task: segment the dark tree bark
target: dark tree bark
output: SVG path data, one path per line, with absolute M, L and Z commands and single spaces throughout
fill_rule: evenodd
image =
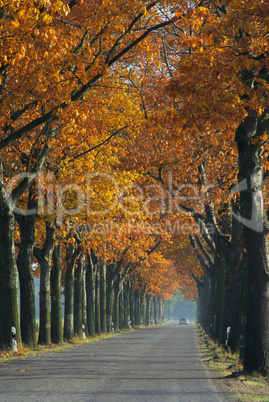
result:
M 141 316 L 141 308 L 140 303 L 139 292 L 136 288 L 134 291 L 134 325 L 138 326 L 139 324 L 140 326 Z
M 96 280 L 96 273 L 97 261 L 98 263 L 97 257 L 93 251 L 94 250 L 90 250 L 90 252 L 88 255 L 88 261 L 86 275 L 87 302 L 87 317 L 88 333 L 91 337 L 95 335 L 95 308 L 96 296 L 95 292 Z
M 153 321 L 156 326 L 157 323 L 157 299 L 154 295 L 153 300 Z
M 87 315 L 87 298 L 86 279 L 86 274 L 87 270 L 86 259 L 85 259 L 83 272 L 82 275 L 82 323 L 84 327 L 85 337 L 89 336 L 88 335 Z
M 135 322 L 135 315 L 134 298 L 134 292 L 131 285 L 131 281 L 129 277 L 129 296 L 130 314 L 130 325 L 131 327 L 134 326 Z
M 269 277 L 268 254 L 268 225 L 264 210 L 263 187 L 263 169 L 261 159 L 261 141 L 253 142 L 254 137 L 264 133 L 265 129 L 269 127 L 269 112 L 267 109 L 261 117 L 257 112 L 249 110 L 248 115 L 245 119 L 239 126 L 236 132 L 236 139 L 238 147 L 239 163 L 239 173 L 238 177 L 241 200 L 241 219 L 244 229 L 244 235 L 248 258 L 250 280 L 249 299 L 247 313 L 246 334 L 244 364 L 244 369 L 248 372 L 252 372 L 256 371 L 266 375 L 269 373 Z
M 146 296 L 146 325 L 148 326 L 152 325 L 152 315 L 153 317 L 152 310 L 152 295 L 151 295 L 147 293 Z
M 118 301 L 119 299 L 119 309 L 118 307 L 119 313 L 119 329 L 123 329 L 124 327 L 124 299 L 123 284 L 121 284 L 121 290 L 119 294 Z
M 113 313 L 113 320 L 114 330 L 117 331 L 120 329 L 120 295 L 122 290 L 120 272 L 117 276 L 117 277 L 114 282 L 114 294 Z
M 112 320 L 113 306 L 114 286 L 114 282 L 115 278 L 114 275 L 114 271 L 115 267 L 113 266 L 117 263 L 111 264 L 108 266 L 106 278 L 107 287 L 106 298 L 106 321 L 107 331 L 109 334 L 112 330 Z
M 63 335 L 62 312 L 62 294 L 61 290 L 62 284 L 62 264 L 61 260 L 62 254 L 62 248 L 61 239 L 59 239 L 58 244 L 54 246 L 53 255 L 53 267 L 51 273 L 51 339 L 53 343 L 63 343 Z
M 74 337 L 74 277 L 75 267 L 76 261 L 79 256 L 81 252 L 81 246 L 78 244 L 77 248 L 73 243 L 69 245 L 69 249 L 67 255 L 67 267 L 65 277 L 65 300 L 64 323 L 64 338 L 71 341 Z M 80 243 L 80 241 L 77 242 Z
M 98 257 L 98 262 L 96 268 L 97 266 L 96 273 L 96 285 L 95 304 L 95 330 L 96 334 L 100 335 L 101 333 L 101 316 L 100 297 L 100 261 Z
M 14 238 L 14 216 L 8 205 L 5 205 L 5 198 L 3 195 L 3 187 L 0 190 L 0 347 L 12 347 L 12 337 L 11 328 L 15 326 L 16 330 L 17 343 L 21 342 L 20 320 L 19 313 L 18 288 L 17 266 L 16 261 Z
M 74 294 L 74 334 L 81 338 L 83 337 L 82 323 L 83 324 L 82 308 L 83 294 L 82 281 L 84 269 L 85 262 L 85 258 L 84 254 L 81 254 L 79 258 L 78 264 L 76 269 L 75 270 Z
M 20 307 L 21 329 L 22 342 L 28 346 L 34 348 L 37 344 L 36 322 L 35 311 L 35 295 L 33 271 L 33 252 L 35 240 L 35 227 L 37 214 L 25 215 L 21 214 L 15 214 L 15 216 L 20 228 L 20 246 L 17 258 L 17 264 L 19 273 L 20 287 Z M 35 187 L 33 185 L 29 188 L 28 205 L 28 210 L 36 208 L 37 204 L 34 193 Z
M 102 333 L 106 333 L 107 332 L 106 321 L 106 263 L 104 260 L 102 263 L 101 261 L 100 272 L 100 303 L 101 323 L 101 331 Z
M 51 265 L 52 255 L 55 243 L 55 231 L 54 220 L 46 223 L 46 237 L 42 250 L 34 246 L 34 254 L 39 263 L 40 267 L 40 320 L 39 331 L 38 344 L 51 344 L 51 328 L 50 305 L 50 283 Z
M 161 323 L 164 323 L 164 301 L 162 300 L 161 299 L 160 310 Z
M 129 328 L 130 324 L 130 306 L 129 299 L 130 301 L 129 292 L 129 286 L 128 282 L 123 284 L 123 288 L 124 306 L 124 328 Z
M 112 323 L 113 307 L 114 287 L 114 283 L 117 277 L 123 266 L 123 257 L 120 261 L 116 261 L 108 266 L 107 269 L 106 273 L 107 293 L 106 291 L 107 296 L 106 301 L 106 313 L 107 332 L 111 332 L 112 330 Z
M 147 325 L 146 316 L 146 305 L 145 288 L 141 294 L 140 301 L 141 317 L 141 324 L 143 325 Z
M 159 296 L 158 301 L 158 311 L 157 309 L 158 313 L 158 324 L 161 324 L 162 323 L 161 316 L 161 300 Z

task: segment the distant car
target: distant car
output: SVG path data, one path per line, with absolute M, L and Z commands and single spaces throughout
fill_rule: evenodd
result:
M 182 317 L 181 319 L 180 317 L 179 324 L 180 325 L 189 325 L 189 321 L 188 318 L 184 317 Z

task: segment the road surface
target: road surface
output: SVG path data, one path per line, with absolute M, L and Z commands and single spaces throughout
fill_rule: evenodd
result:
M 72 348 L 17 360 L 11 363 L 0 366 L 0 401 L 95 401 L 99 402 L 122 401 L 134 402 L 159 401 L 191 401 L 222 402 L 228 400 L 220 389 L 215 388 L 210 378 L 210 374 L 206 369 L 200 358 L 193 325 L 180 326 L 175 322 L 166 326 L 157 327 L 139 330 L 112 338 Z

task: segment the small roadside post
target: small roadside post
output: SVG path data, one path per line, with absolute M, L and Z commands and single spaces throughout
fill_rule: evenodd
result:
M 17 348 L 16 333 L 16 329 L 15 327 L 11 327 L 12 337 L 12 345 L 13 353 L 16 353 L 17 352 Z
M 83 339 L 86 339 L 85 329 L 85 325 L 83 323 L 82 325 L 82 329 Z

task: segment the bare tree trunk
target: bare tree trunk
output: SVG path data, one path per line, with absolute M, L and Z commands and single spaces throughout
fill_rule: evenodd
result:
M 86 262 L 85 260 L 82 276 L 82 323 L 84 327 L 85 335 L 86 336 L 88 336 L 87 314 L 87 296 L 86 281 L 86 277 L 87 267 Z
M 101 261 L 100 280 L 100 302 L 101 322 L 101 331 L 102 333 L 106 333 L 107 332 L 106 319 L 106 263 L 104 260 L 102 263 Z
M 101 333 L 101 318 L 100 299 L 100 262 L 98 258 L 98 260 L 96 272 L 96 285 L 95 304 L 95 330 L 96 334 L 100 335 Z
M 77 268 L 75 270 L 74 296 L 74 332 L 78 337 L 82 338 L 83 335 L 82 326 L 83 321 L 82 316 L 82 302 L 83 298 L 82 293 L 82 279 L 84 268 L 85 261 L 85 257 L 84 254 L 81 254 L 79 259 Z
M 117 331 L 120 329 L 120 302 L 121 284 L 120 275 L 119 273 L 114 283 L 114 294 L 113 313 L 113 318 L 114 330 Z
M 14 218 L 13 214 L 2 206 L 2 200 L 0 199 L 0 254 L 0 345 L 3 346 L 12 347 L 12 337 L 11 328 L 15 326 L 17 341 L 19 344 L 21 341 L 20 320 L 19 315 L 18 287 L 18 280 L 16 258 L 14 240 Z
M 61 259 L 62 255 L 61 238 L 58 243 L 54 248 L 53 253 L 53 267 L 51 273 L 51 338 L 52 342 L 57 343 L 63 343 L 63 335 L 62 312 L 62 296 L 61 292 L 62 280 L 62 266 Z
M 17 334 L 17 342 L 21 343 L 20 319 L 19 314 L 18 285 L 17 267 L 14 240 L 14 215 L 6 193 L 4 185 L 2 161 L 0 152 L 0 347 L 5 346 L 12 347 L 12 335 L 11 328 L 15 326 Z
M 88 261 L 86 275 L 87 302 L 87 317 L 88 333 L 91 337 L 95 335 L 95 318 L 96 288 L 96 267 L 97 261 L 95 257 L 95 255 L 92 250 L 91 250 L 89 254 L 88 255 Z
M 239 126 L 236 132 L 236 139 L 238 147 L 239 161 L 239 173 L 238 177 L 239 183 L 238 189 L 241 197 L 241 219 L 244 229 L 245 242 L 247 251 L 250 274 L 250 292 L 247 313 L 246 336 L 244 363 L 244 369 L 248 372 L 252 372 L 256 371 L 268 376 L 269 371 L 269 272 L 268 249 L 268 225 L 264 211 L 263 184 L 263 170 L 260 153 L 261 141 L 253 143 L 253 137 L 258 134 L 263 134 L 264 129 L 265 116 L 259 116 L 257 112 L 249 110 L 248 115 L 245 119 Z
M 71 341 L 74 337 L 74 274 L 76 261 L 81 252 L 80 245 L 76 249 L 74 244 L 71 244 L 67 255 L 68 260 L 66 273 L 65 280 L 65 301 L 64 324 L 64 338 Z
M 20 285 L 20 302 L 21 324 L 21 334 L 23 343 L 30 347 L 36 347 L 37 343 L 35 307 L 35 295 L 33 271 L 33 251 L 35 239 L 35 232 L 36 214 L 28 215 L 19 214 L 15 216 L 20 228 L 20 236 L 21 240 L 19 252 L 17 258 L 17 264 L 19 273 Z M 29 196 L 28 205 L 31 209 L 31 192 L 29 189 Z
M 34 254 L 38 261 L 40 265 L 40 271 L 41 269 L 40 278 L 40 321 L 38 343 L 41 344 L 51 344 L 51 328 L 50 305 L 50 281 L 51 267 L 52 255 L 55 243 L 55 230 L 54 221 L 50 222 L 46 222 L 46 239 L 42 249 L 35 247 L 34 250 Z

